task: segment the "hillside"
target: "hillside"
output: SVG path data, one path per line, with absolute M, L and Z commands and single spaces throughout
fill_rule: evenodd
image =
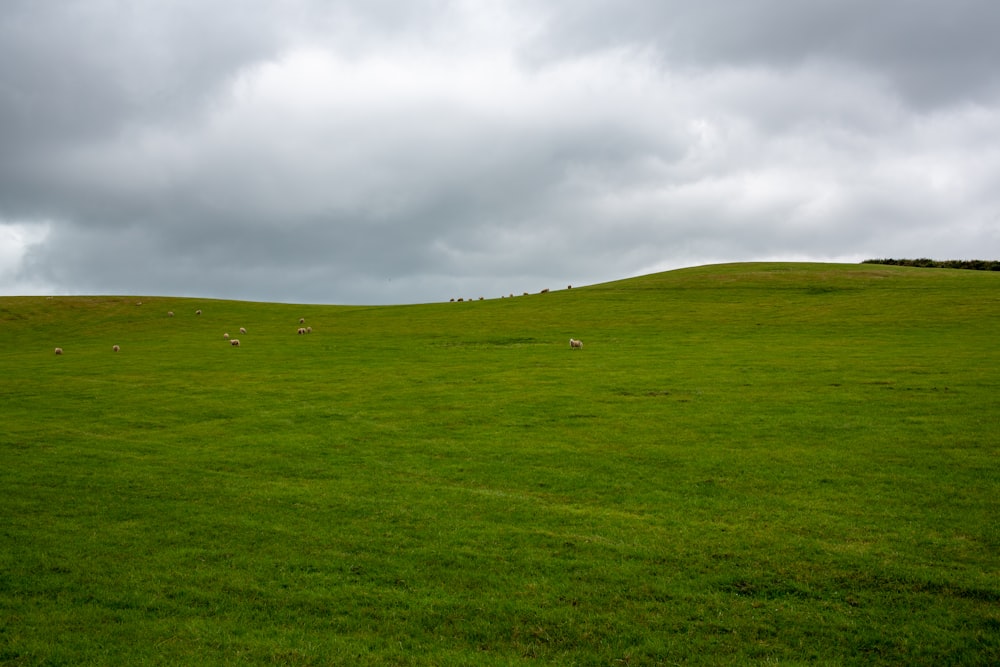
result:
M 0 662 L 10 664 L 233 664 L 739 664 L 768 661 L 843 664 L 990 664 L 1000 659 L 1000 528 L 999 523 L 1000 274 L 876 265 L 758 263 L 706 266 L 509 299 L 380 307 L 299 305 L 153 297 L 0 297 L 0 620 Z

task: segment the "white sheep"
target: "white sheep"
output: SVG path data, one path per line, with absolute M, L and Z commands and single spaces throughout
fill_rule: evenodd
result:
M 583 348 L 583 344 L 581 340 L 577 340 L 572 338 L 570 340 L 570 347 L 572 348 L 581 349 Z
M 201 309 L 199 309 L 195 311 L 195 314 L 200 316 L 202 313 Z
M 312 333 L 312 329 L 311 326 L 307 326 L 305 329 L 305 333 L 310 334 Z
M 174 317 L 174 315 L 173 311 L 168 311 L 167 316 L 170 317 Z
M 223 336 L 225 340 L 229 340 L 230 336 L 231 335 L 227 332 L 223 334 Z
M 231 346 L 235 347 L 239 347 L 240 343 L 239 339 L 231 339 L 230 342 Z
M 306 329 L 302 327 L 299 327 L 297 331 L 297 334 L 301 335 L 306 333 Z
M 247 332 L 245 328 L 241 326 L 239 330 L 240 334 L 246 334 Z
M 120 349 L 119 345 L 115 344 L 112 347 L 113 352 L 119 352 L 120 350 Z
M 299 323 L 300 324 L 304 324 L 305 321 L 304 318 L 300 318 Z
M 63 349 L 60 347 L 56 347 L 54 351 L 55 355 L 62 355 L 63 353 Z

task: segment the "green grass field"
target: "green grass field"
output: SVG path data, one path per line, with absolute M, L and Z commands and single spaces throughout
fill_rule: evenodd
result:
M 386 307 L 348 307 L 140 297 L 2 297 L 0 308 L 0 663 L 12 665 L 313 665 L 998 664 L 1000 650 L 1000 273 L 864 265 L 740 264 L 703 267 L 512 299 Z M 225 331 L 242 340 L 239 349 L 222 340 Z M 301 316 L 314 333 L 296 335 Z M 584 340 L 583 350 L 569 349 L 570 336 Z

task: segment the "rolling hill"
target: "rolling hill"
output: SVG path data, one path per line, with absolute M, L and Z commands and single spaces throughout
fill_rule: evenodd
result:
M 0 664 L 744 664 L 750 662 L 845 664 L 995 664 L 1000 658 L 1000 430 L 1000 274 L 876 265 L 757 263 L 706 266 L 515 298 L 402 306 L 350 307 L 133 296 L 0 298 Z

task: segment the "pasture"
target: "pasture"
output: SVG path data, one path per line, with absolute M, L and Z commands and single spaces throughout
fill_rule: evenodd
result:
M 998 664 L 1000 649 L 1000 273 L 886 266 L 760 263 L 701 267 L 509 299 L 383 307 L 318 306 L 153 297 L 0 297 L 0 664 L 19 665 L 317 665 Z

